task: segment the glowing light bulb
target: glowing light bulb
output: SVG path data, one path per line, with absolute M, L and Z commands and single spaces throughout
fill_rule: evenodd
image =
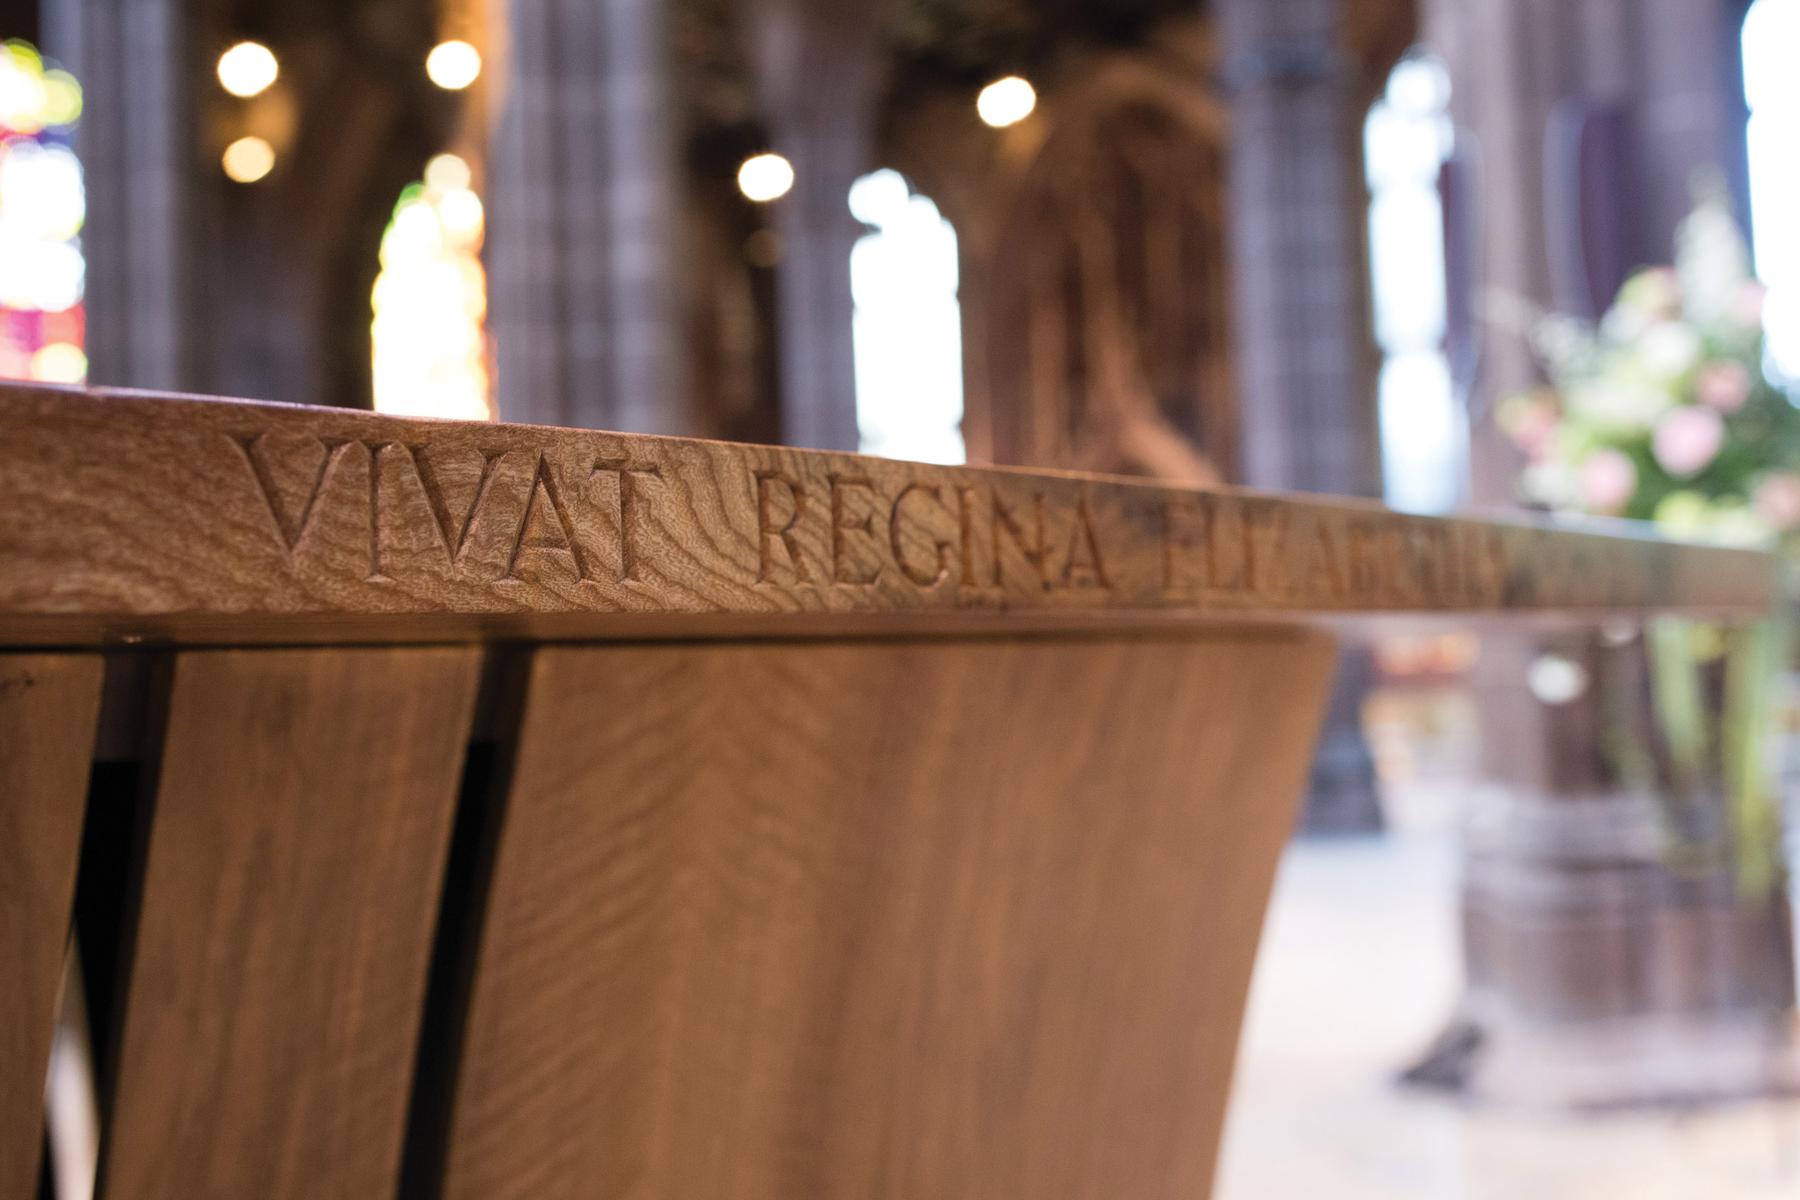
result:
M 426 72 L 432 83 L 447 90 L 461 90 L 470 86 L 479 77 L 482 67 L 480 51 L 466 40 L 447 40 L 432 48 L 426 60 Z
M 1034 87 L 1024 78 L 1014 75 L 995 80 L 982 89 L 978 95 L 976 103 L 978 116 L 987 125 L 997 128 L 1010 126 L 1024 120 L 1036 108 L 1037 96 Z
M 236 140 L 227 147 L 222 156 L 222 166 L 225 173 L 232 181 L 242 184 L 254 183 L 267 175 L 272 169 L 277 158 L 271 145 L 261 137 L 247 136 Z
M 791 189 L 795 180 L 795 172 L 790 161 L 778 153 L 764 152 L 746 159 L 740 167 L 737 176 L 737 182 L 742 195 L 755 202 L 764 203 L 778 199 Z
M 271 86 L 279 75 L 279 62 L 268 46 L 253 41 L 243 41 L 234 45 L 221 54 L 217 64 L 217 73 L 221 86 L 232 95 L 244 98 L 256 96 Z

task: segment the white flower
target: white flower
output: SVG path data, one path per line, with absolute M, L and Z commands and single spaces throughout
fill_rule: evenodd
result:
M 1555 369 L 1566 369 L 1591 352 L 1593 348 L 1591 331 L 1583 322 L 1563 314 L 1550 314 L 1536 323 L 1531 330 L 1531 339 L 1534 351 L 1541 360 Z
M 1578 508 L 1581 497 L 1580 480 L 1576 471 L 1567 464 L 1551 461 L 1529 465 L 1520 475 L 1520 485 L 1525 497 L 1554 509 Z
M 1638 341 L 1638 351 L 1641 362 L 1654 373 L 1665 378 L 1684 376 L 1696 363 L 1703 348 L 1700 338 L 1687 326 L 1675 321 L 1660 321 L 1644 331 Z
M 1707 326 L 1730 318 L 1742 284 L 1751 277 L 1750 257 L 1746 243 L 1733 218 L 1721 186 L 1710 190 L 1678 227 L 1676 237 L 1676 270 L 1680 279 L 1684 310 L 1694 320 Z
M 1749 547 L 1758 547 L 1768 543 L 1772 534 L 1769 524 L 1759 515 L 1743 505 L 1722 506 L 1716 510 L 1709 532 L 1713 539 L 1726 544 Z
M 1628 344 L 1635 341 L 1658 319 L 1653 311 L 1633 304 L 1616 304 L 1602 316 L 1600 327 L 1602 334 L 1608 341 L 1619 344 Z
M 1568 411 L 1584 421 L 1609 429 L 1625 432 L 1647 430 L 1673 405 L 1673 398 L 1667 392 L 1626 379 L 1603 377 L 1574 386 L 1567 394 Z

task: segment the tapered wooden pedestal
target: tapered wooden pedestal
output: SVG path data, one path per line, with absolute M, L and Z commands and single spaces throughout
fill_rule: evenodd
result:
M 1330 665 L 1329 643 L 1314 634 L 1262 633 L 1137 641 L 996 641 L 566 649 L 537 655 L 486 919 L 452 1124 L 447 1194 L 458 1197 L 657 1196 L 766 1198 L 851 1196 L 1108 1198 L 1199 1196 L 1208 1188 L 1248 976 L 1277 852 L 1291 828 Z
M 0 1196 L 29 1195 L 41 1171 L 40 1095 L 72 918 L 79 911 L 97 1063 L 102 1198 L 311 1197 L 1156 1200 L 1208 1193 L 1251 966 L 1277 854 L 1292 825 L 1329 682 L 1332 636 L 1304 624 L 1323 612 L 1756 610 L 1768 600 L 1763 558 L 1621 536 L 1402 516 L 1363 506 L 680 441 L 175 399 L 0 387 Z
M 453 1197 L 1197 1196 L 1208 1188 L 1255 942 L 1278 851 L 1291 828 L 1331 663 L 1329 639 L 1304 631 L 1257 629 L 1172 637 L 694 643 L 542 648 L 510 661 L 525 694 L 502 751 L 511 771 L 488 778 L 466 851 L 487 863 L 481 890 L 447 898 L 468 941 L 439 949 L 474 971 L 466 1007 L 427 1041 L 434 1095 L 420 1097 L 425 1174 Z M 415 1050 L 480 657 L 461 650 L 192 651 L 175 655 L 104 1170 L 107 1196 L 314 1196 L 391 1194 L 400 1176 Z M 29 820 L 61 833 L 10 838 L 9 937 L 36 935 L 18 1009 L 36 1044 L 5 1044 L 4 1080 L 41 1079 L 71 882 L 91 744 L 77 737 L 7 747 L 27 787 L 0 796 L 7 829 Z M 100 694 L 97 656 L 0 656 L 0 671 L 50 698 L 0 689 L 0 722 L 92 714 Z M 6 1106 L 5 1176 L 28 1192 L 38 1154 L 35 1085 Z

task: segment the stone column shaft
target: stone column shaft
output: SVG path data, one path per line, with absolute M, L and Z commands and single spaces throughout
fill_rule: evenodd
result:
M 76 129 L 76 148 L 84 167 L 88 213 L 81 237 L 88 268 L 85 297 L 90 381 L 103 384 L 175 390 L 203 388 L 191 342 L 199 325 L 190 273 L 195 147 L 191 82 L 193 45 L 182 0 L 51 0 L 45 11 L 46 51 L 75 73 L 84 90 L 84 111 Z
M 1241 410 L 1243 483 L 1255 487 L 1379 496 L 1380 462 L 1373 383 L 1374 350 L 1367 323 L 1368 285 L 1361 242 L 1365 225 L 1354 76 L 1337 49 L 1342 8 L 1338 0 L 1227 0 L 1218 6 L 1232 114 L 1233 144 L 1230 182 L 1236 341 Z M 1360 728 L 1360 702 L 1372 672 L 1365 654 L 1352 650 L 1343 655 L 1315 762 L 1305 820 L 1308 829 L 1324 832 L 1374 829 L 1381 825 L 1372 760 Z
M 679 239 L 685 203 L 665 6 L 656 0 L 513 0 L 507 6 L 510 69 L 490 167 L 492 325 L 497 338 L 500 414 L 504 419 L 640 432 L 695 433 L 685 383 Z

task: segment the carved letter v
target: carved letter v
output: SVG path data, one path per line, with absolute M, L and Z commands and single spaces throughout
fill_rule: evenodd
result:
M 346 446 L 351 444 L 349 439 L 321 438 L 322 453 L 315 476 L 297 519 L 289 520 L 279 499 L 274 481 L 256 448 L 268 434 L 261 433 L 251 436 L 237 436 L 232 439 L 243 455 L 284 548 L 291 557 L 310 526 L 316 511 L 318 500 L 331 468 Z

